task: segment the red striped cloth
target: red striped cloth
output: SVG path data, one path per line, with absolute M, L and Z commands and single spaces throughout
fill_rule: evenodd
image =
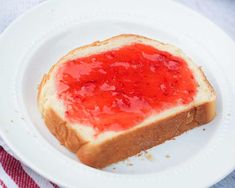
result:
M 58 188 L 58 186 L 42 177 L 34 172 L 30 169 L 22 164 L 21 162 L 17 160 L 9 154 L 0 146 L 0 187 L 5 188 L 15 188 L 13 187 L 20 188 L 37 188 L 41 187 L 46 188 Z

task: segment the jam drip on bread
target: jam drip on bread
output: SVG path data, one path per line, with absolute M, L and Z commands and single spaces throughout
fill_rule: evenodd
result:
M 115 49 L 81 58 L 74 59 L 60 65 L 56 74 L 56 87 L 58 98 L 62 101 L 66 108 L 65 115 L 66 119 L 70 122 L 92 127 L 96 130 L 97 134 L 106 131 L 119 131 L 128 129 L 140 123 L 146 118 L 175 106 L 181 105 L 185 105 L 191 102 L 196 94 L 197 90 L 197 85 L 194 76 L 186 63 L 182 58 L 174 56 L 167 52 L 159 50 L 151 46 L 139 43 L 135 43 Z

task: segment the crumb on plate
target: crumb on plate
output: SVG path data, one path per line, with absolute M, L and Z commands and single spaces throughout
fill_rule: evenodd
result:
M 169 158 L 170 158 L 170 155 L 167 155 L 164 157 Z
M 153 159 L 153 157 L 150 153 L 146 153 L 148 154 L 145 154 L 145 158 L 149 160 L 150 161 L 154 160 Z
M 143 155 L 143 153 L 141 152 L 137 154 L 137 157 L 139 157 Z

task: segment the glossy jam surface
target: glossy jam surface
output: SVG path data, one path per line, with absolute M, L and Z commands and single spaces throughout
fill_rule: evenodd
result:
M 196 93 L 196 82 L 192 73 L 183 59 L 174 56 L 166 52 L 158 50 L 150 46 L 138 43 L 136 43 L 113 50 L 66 62 L 59 67 L 56 76 L 56 88 L 59 99 L 62 100 L 66 108 L 65 114 L 68 121 L 82 124 L 85 126 L 92 126 L 98 133 L 106 131 L 118 131 L 127 129 L 141 123 L 147 117 L 153 114 L 177 105 L 187 104 L 191 102 Z

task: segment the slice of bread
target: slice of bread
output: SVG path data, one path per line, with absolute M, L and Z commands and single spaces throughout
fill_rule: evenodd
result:
M 181 50 L 171 45 L 162 43 L 145 37 L 129 34 L 123 34 L 100 42 L 100 41 L 78 48 L 70 52 L 59 60 L 43 78 L 38 90 L 38 103 L 40 111 L 45 122 L 51 133 L 66 147 L 71 151 L 76 153 L 81 162 L 90 166 L 97 168 L 102 168 L 112 163 L 114 163 L 136 154 L 143 150 L 145 150 L 162 143 L 179 135 L 186 131 L 203 124 L 207 123 L 213 119 L 215 115 L 215 108 L 216 96 L 214 91 L 201 69 L 193 63 L 191 59 L 186 56 Z M 56 75 L 60 65 L 76 59 L 102 53 L 108 51 L 121 48 L 121 47 L 135 43 L 147 45 L 168 53 L 184 60 L 195 78 L 197 84 L 196 93 L 192 101 L 186 104 L 175 105 L 159 112 L 148 116 L 138 124 L 127 129 L 116 131 L 103 131 L 98 134 L 94 127 L 84 125 L 78 122 L 71 122 L 66 117 L 66 108 L 62 100 L 59 99 L 56 89 Z

